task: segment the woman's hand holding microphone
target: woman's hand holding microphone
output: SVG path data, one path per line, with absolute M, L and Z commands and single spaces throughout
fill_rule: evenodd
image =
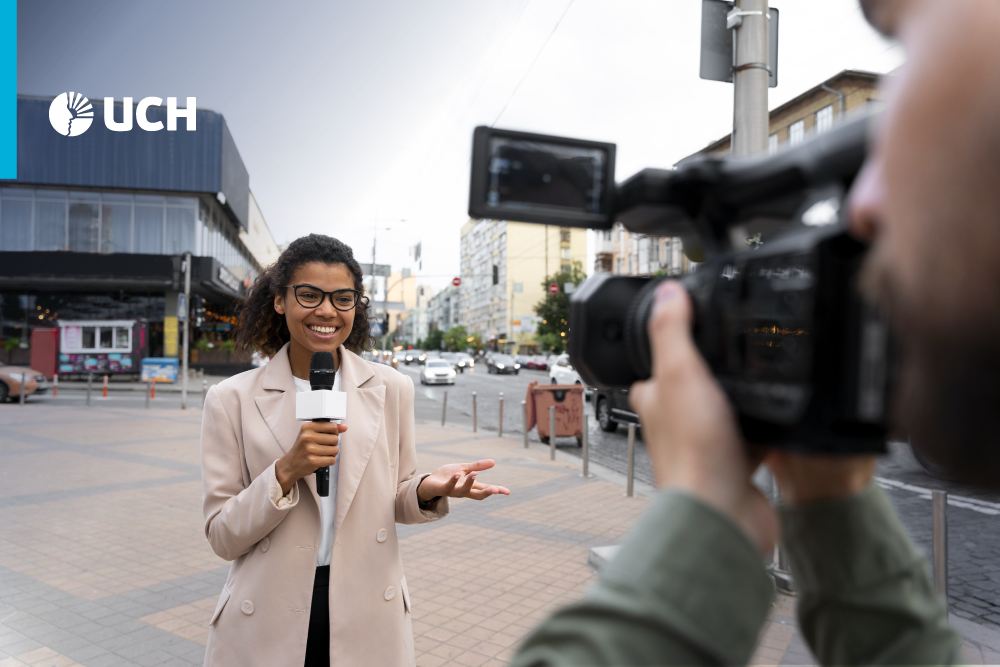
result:
M 302 424 L 299 435 L 291 449 L 276 462 L 275 469 L 277 479 L 285 496 L 299 480 L 311 474 L 319 468 L 333 466 L 339 453 L 339 434 L 347 430 L 349 426 L 343 423 L 307 421 Z

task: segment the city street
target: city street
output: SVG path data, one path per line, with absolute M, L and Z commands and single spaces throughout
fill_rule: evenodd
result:
M 956 616 L 1000 627 L 1000 497 L 983 493 L 931 477 L 918 464 L 904 443 L 892 443 L 889 455 L 880 460 L 877 474 L 879 483 L 888 493 L 915 541 L 929 556 L 932 542 L 931 490 L 945 490 L 949 495 L 948 513 L 949 595 L 951 610 Z M 412 377 L 416 387 L 418 418 L 440 420 L 444 393 L 448 393 L 446 419 L 448 424 L 465 425 L 472 431 L 472 393 L 476 394 L 479 431 L 497 431 L 500 393 L 504 398 L 504 433 L 521 434 L 524 428 L 520 405 L 530 382 L 548 383 L 548 375 L 545 371 L 523 370 L 517 375 L 488 375 L 480 362 L 474 371 L 459 375 L 454 386 L 420 386 L 419 367 L 400 365 L 399 370 Z M 620 426 L 616 433 L 605 433 L 597 425 L 592 405 L 587 404 L 591 461 L 621 474 L 626 474 L 627 450 L 626 428 Z M 635 456 L 635 479 L 648 484 L 653 484 L 652 470 L 641 438 L 637 437 Z M 573 438 L 557 438 L 558 451 L 578 456 L 581 452 Z M 528 437 L 533 446 L 543 447 L 533 430 Z
M 930 557 L 932 541 L 930 491 L 940 489 L 948 492 L 949 600 L 954 616 L 1000 628 L 1000 497 L 981 493 L 955 484 L 934 479 L 922 469 L 904 444 L 892 443 L 889 454 L 880 461 L 877 474 L 880 485 L 885 488 L 915 541 Z M 545 371 L 523 370 L 517 375 L 489 375 L 480 361 L 474 370 L 459 374 L 454 386 L 422 386 L 419 382 L 420 367 L 400 365 L 399 370 L 413 379 L 416 393 L 416 413 L 419 420 L 440 423 L 444 397 L 447 393 L 446 423 L 472 432 L 472 403 L 475 395 L 479 435 L 497 434 L 501 392 L 504 400 L 504 435 L 520 437 L 523 432 L 522 402 L 530 382 L 548 383 L 548 375 Z M 627 447 L 626 429 L 621 427 L 614 434 L 601 431 L 593 417 L 593 407 L 589 402 L 584 405 L 588 416 L 591 462 L 620 475 L 626 475 Z M 145 391 L 125 391 L 113 385 L 108 399 L 102 399 L 99 386 L 94 388 L 91 400 L 95 406 L 142 409 L 146 401 Z M 641 437 L 636 438 L 635 479 L 649 486 L 653 481 L 651 466 Z M 62 390 L 58 397 L 46 397 L 36 400 L 66 406 L 85 404 L 85 393 L 76 387 Z M 151 404 L 155 408 L 180 406 L 180 396 L 176 391 L 161 390 Z M 558 452 L 577 457 L 582 455 L 575 438 L 556 439 Z M 202 382 L 192 382 L 189 405 L 194 414 L 202 401 Z M 528 435 L 531 448 L 544 448 L 533 429 Z M 3 412 L 10 413 L 22 409 L 15 405 L 3 405 Z

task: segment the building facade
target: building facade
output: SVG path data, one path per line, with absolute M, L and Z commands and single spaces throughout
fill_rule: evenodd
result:
M 769 153 L 775 153 L 784 146 L 797 144 L 812 135 L 826 131 L 850 113 L 879 104 L 879 75 L 858 70 L 845 70 L 772 110 L 769 115 Z M 681 238 L 632 234 L 618 223 L 612 231 L 599 232 L 595 268 L 621 274 L 654 274 L 677 275 L 687 272 L 693 265 L 684 254 Z M 731 151 L 731 135 L 727 135 L 695 153 L 682 159 L 678 163 L 708 155 L 725 155 Z
M 178 357 L 182 326 L 190 326 L 192 348 L 208 360 L 232 360 L 230 349 L 237 308 L 255 277 L 278 256 L 278 247 L 249 188 L 249 176 L 221 114 L 199 109 L 196 131 L 145 131 L 113 132 L 96 122 L 85 134 L 69 138 L 52 129 L 48 115 L 50 98 L 18 97 L 18 180 L 0 182 L 0 334 L 10 361 L 28 362 L 49 374 L 136 374 L 142 357 Z M 56 337 L 57 359 L 34 358 L 32 341 L 36 337 Z M 191 317 L 184 319 L 184 254 L 191 253 Z M 153 121 L 167 113 L 162 107 L 152 107 L 147 115 Z M 102 102 L 94 101 L 95 117 L 103 116 Z
M 586 259 L 587 239 L 585 230 L 504 221 L 470 220 L 461 229 L 461 320 L 471 334 L 478 334 L 487 346 L 508 351 L 529 350 L 536 346 L 537 317 L 533 309 L 546 295 L 544 283 L 547 277 L 576 264 L 582 267 Z

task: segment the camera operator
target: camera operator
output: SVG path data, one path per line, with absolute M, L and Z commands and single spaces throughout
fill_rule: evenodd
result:
M 960 660 L 958 636 L 948 627 L 945 602 L 934 594 L 924 565 L 884 496 L 872 482 L 875 464 L 871 456 L 820 457 L 753 449 L 741 440 L 729 403 L 691 341 L 692 303 L 679 283 L 661 284 L 648 330 L 653 348 L 653 378 L 633 386 L 632 399 L 643 423 L 660 493 L 585 600 L 557 613 L 528 637 L 514 665 L 744 664 L 750 660 L 774 594 L 760 557 L 769 554 L 780 530 L 800 593 L 797 612 L 804 636 L 822 664 L 954 664 Z M 861 283 L 866 295 L 888 311 L 900 340 L 902 360 L 894 423 L 931 460 L 957 479 L 1000 488 L 1000 451 L 995 442 L 1000 422 L 1000 125 L 995 120 L 1000 101 L 1000 3 L 995 0 L 861 0 L 865 16 L 880 32 L 900 38 L 908 50 L 909 63 L 892 78 L 867 163 L 855 182 L 850 207 L 852 233 L 872 243 Z M 751 475 L 762 460 L 772 469 L 784 503 L 776 509 L 751 484 Z

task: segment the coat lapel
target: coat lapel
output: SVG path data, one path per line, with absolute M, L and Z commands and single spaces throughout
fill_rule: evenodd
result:
M 287 344 L 280 349 L 263 369 L 261 377 L 261 392 L 254 397 L 255 404 L 274 438 L 277 445 L 282 452 L 287 453 L 294 444 L 299 432 L 299 425 L 295 418 L 295 398 L 296 392 L 287 352 Z
M 384 423 L 385 384 L 374 384 L 375 375 L 366 361 L 341 346 L 341 387 L 347 394 L 347 421 L 350 429 L 345 433 L 340 455 L 335 526 L 340 527 L 354 499 Z

